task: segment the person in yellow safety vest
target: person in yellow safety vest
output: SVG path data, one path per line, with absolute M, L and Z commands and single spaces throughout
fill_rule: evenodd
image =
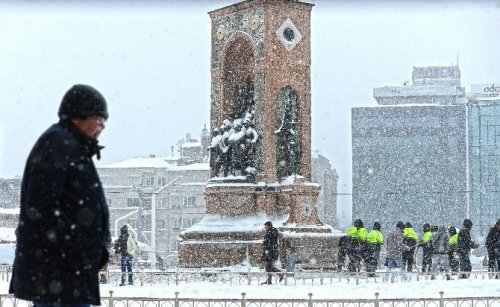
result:
M 402 259 L 403 261 L 403 265 L 406 266 L 407 272 L 412 272 L 415 261 L 415 257 L 414 255 L 418 240 L 418 235 L 412 227 L 411 223 L 407 222 L 403 231 L 403 243 L 410 248 L 408 251 L 403 251 Z
M 454 226 L 450 226 L 448 230 L 449 236 L 450 236 L 449 241 L 450 248 L 449 249 L 448 253 L 448 257 L 450 268 L 452 272 L 458 272 L 459 266 L 458 256 L 457 251 L 458 237 L 458 233 L 455 227 Z
M 381 225 L 379 222 L 375 222 L 372 231 L 369 232 L 367 236 L 367 248 L 366 269 L 369 277 L 375 277 L 374 271 L 377 269 L 381 246 L 384 242 L 384 237 L 380 230 L 381 230 Z
M 432 258 L 432 248 L 430 240 L 432 235 L 431 227 L 429 223 L 425 223 L 423 226 L 423 230 L 424 232 L 421 240 L 419 243 L 419 247 L 422 247 L 423 251 L 422 266 L 422 272 L 430 272 L 431 270 Z
M 351 227 L 347 230 L 348 244 L 347 252 L 349 259 L 349 263 L 348 267 L 351 272 L 359 271 L 361 262 L 364 249 L 364 242 L 366 242 L 367 231 L 364 227 L 363 223 L 360 219 L 356 219 Z

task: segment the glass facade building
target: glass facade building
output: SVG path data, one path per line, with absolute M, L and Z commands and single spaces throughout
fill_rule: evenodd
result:
M 471 98 L 468 103 L 469 135 L 469 208 L 470 217 L 474 224 L 474 232 L 485 238 L 489 230 L 500 217 L 500 97 L 495 98 Z
M 384 232 L 388 232 L 395 227 L 397 221 L 411 222 L 416 230 L 421 230 L 423 224 L 460 226 L 467 213 L 467 144 L 466 105 L 419 105 L 352 108 L 353 203 L 353 219 L 361 218 L 367 228 L 371 228 L 375 220 L 381 222 Z

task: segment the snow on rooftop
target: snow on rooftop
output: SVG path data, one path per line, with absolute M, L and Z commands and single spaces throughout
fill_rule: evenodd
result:
M 109 169 L 132 168 L 161 168 L 170 170 L 174 171 L 191 170 L 209 170 L 210 168 L 208 163 L 195 163 L 183 165 L 176 165 L 180 158 L 166 157 L 136 157 L 132 158 L 118 162 L 98 167 L 100 169 Z
M 0 227 L 0 242 L 14 242 L 16 241 L 15 228 Z
M 0 214 L 9 215 L 19 215 L 20 211 L 20 208 L 0 208 Z
M 188 142 L 184 142 L 181 146 L 182 148 L 186 148 L 201 147 L 202 145 L 200 141 L 190 141 Z

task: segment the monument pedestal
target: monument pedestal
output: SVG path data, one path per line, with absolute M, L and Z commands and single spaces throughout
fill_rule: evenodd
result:
M 342 234 L 325 225 L 318 219 L 315 205 L 320 188 L 317 184 L 307 183 L 299 176 L 296 181 L 283 182 L 279 184 L 226 183 L 215 181 L 209 182 L 206 188 L 205 196 L 207 204 L 207 214 L 201 221 L 180 235 L 182 241 L 179 245 L 179 262 L 182 267 L 225 267 L 242 264 L 256 267 L 261 266 L 262 242 L 264 234 L 263 223 L 270 219 L 280 231 L 280 256 L 282 264 L 287 263 L 287 255 L 293 251 L 298 262 L 302 263 L 302 267 L 319 267 L 328 268 L 333 267 L 336 262 L 338 239 Z

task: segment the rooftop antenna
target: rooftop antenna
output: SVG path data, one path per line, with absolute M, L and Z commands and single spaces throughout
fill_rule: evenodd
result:
M 457 67 L 459 67 L 459 53 L 457 49 Z

